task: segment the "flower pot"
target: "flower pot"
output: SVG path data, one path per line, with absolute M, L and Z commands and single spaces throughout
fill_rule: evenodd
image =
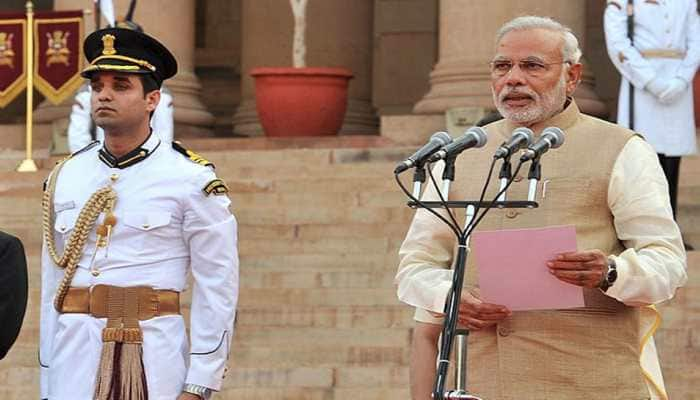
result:
M 353 76 L 349 70 L 342 68 L 327 68 L 311 67 L 303 68 L 281 67 L 258 67 L 250 71 L 255 80 L 255 91 L 257 112 L 266 135 L 274 137 L 315 136 L 327 136 L 336 135 L 340 129 L 346 111 L 348 83 Z

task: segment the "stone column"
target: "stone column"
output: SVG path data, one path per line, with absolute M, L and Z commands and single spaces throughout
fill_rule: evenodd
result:
M 341 133 L 354 134 L 378 133 L 378 122 L 371 104 L 372 46 L 373 0 L 324 0 L 309 2 L 307 7 L 306 38 L 307 51 L 306 64 L 310 67 L 340 66 L 350 69 L 354 75 L 349 87 L 348 106 Z M 234 132 L 247 135 L 258 135 L 262 133 L 255 106 L 254 82 L 249 73 L 252 68 L 263 66 L 292 67 L 292 40 L 294 24 L 291 6 L 287 0 L 242 0 L 242 25 L 241 102 L 233 118 Z
M 166 83 L 173 95 L 176 127 L 175 137 L 209 135 L 215 118 L 205 107 L 200 100 L 201 85 L 194 72 L 195 50 L 195 0 L 150 0 L 137 2 L 134 20 L 143 26 L 145 32 L 159 39 L 175 56 L 178 62 L 178 74 Z M 124 15 L 128 8 L 129 0 L 116 0 L 115 5 L 117 16 Z
M 494 108 L 490 89 L 490 76 L 488 64 L 493 55 L 495 33 L 502 24 L 519 15 L 536 15 L 551 16 L 571 28 L 579 39 L 581 48 L 584 49 L 586 7 L 585 0 L 523 0 L 516 2 L 509 0 L 440 0 L 439 59 L 430 75 L 431 88 L 424 98 L 415 105 L 414 112 L 421 114 L 443 113 L 452 108 L 474 108 L 478 110 L 471 115 L 480 115 L 479 110 Z M 580 107 L 586 112 L 600 115 L 605 112 L 605 106 L 596 96 L 592 89 L 594 76 L 589 72 L 585 72 L 582 84 L 575 94 Z
M 195 30 L 195 0 L 150 0 L 138 2 L 133 20 L 143 27 L 145 32 L 161 41 L 175 56 L 178 62 L 178 75 L 165 82 L 172 94 L 175 111 L 175 138 L 186 136 L 202 136 L 210 133 L 214 118 L 206 109 L 199 98 L 200 84 L 194 72 Z M 44 106 L 38 116 L 50 119 L 68 116 L 72 101 L 58 107 Z M 54 6 L 55 10 L 71 10 L 85 8 L 87 3 L 83 0 L 55 0 Z M 114 0 L 114 7 L 117 18 L 123 17 L 128 10 L 129 0 Z M 86 20 L 86 35 L 95 30 L 94 15 L 87 15 Z M 101 26 L 106 26 L 103 19 Z

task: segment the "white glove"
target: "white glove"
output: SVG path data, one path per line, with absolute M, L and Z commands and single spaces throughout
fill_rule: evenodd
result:
M 659 95 L 657 96 L 660 102 L 664 104 L 670 104 L 675 102 L 681 97 L 688 87 L 688 83 L 684 80 L 680 78 L 676 77 L 669 82 L 669 86 Z
M 645 89 L 654 95 L 658 99 L 660 99 L 661 94 L 668 90 L 670 86 L 670 81 L 666 80 L 656 77 L 649 82 L 645 87 Z

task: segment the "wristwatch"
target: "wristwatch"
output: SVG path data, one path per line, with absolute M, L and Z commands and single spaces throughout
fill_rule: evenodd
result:
M 212 390 L 206 387 L 199 385 L 186 383 L 184 387 L 183 391 L 192 394 L 199 396 L 203 400 L 209 400 L 212 394 Z
M 612 258 L 608 258 L 608 269 L 606 274 L 604 278 L 601 282 L 599 287 L 604 292 L 608 290 L 614 283 L 618 277 L 615 260 Z

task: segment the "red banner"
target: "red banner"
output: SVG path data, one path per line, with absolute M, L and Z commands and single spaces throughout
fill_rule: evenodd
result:
M 35 14 L 34 33 L 34 80 L 34 85 L 46 98 L 54 104 L 58 104 L 72 95 L 83 84 L 83 79 L 80 75 L 83 60 L 82 43 L 84 31 L 82 11 L 62 11 L 60 12 L 43 12 Z
M 20 14 L 0 14 L 0 108 L 4 108 L 8 104 L 19 94 L 26 88 L 26 73 L 25 69 L 26 51 L 26 20 L 24 15 Z

